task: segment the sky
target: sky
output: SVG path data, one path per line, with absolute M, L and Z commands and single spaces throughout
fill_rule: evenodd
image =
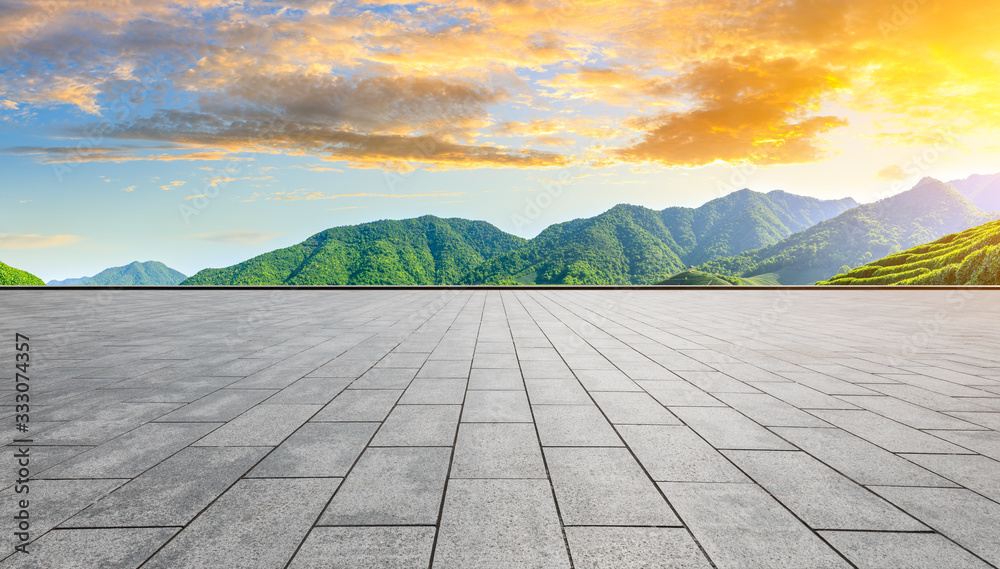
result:
M 741 188 L 871 202 L 908 189 L 925 175 L 947 180 L 995 172 L 1000 111 L 1000 4 L 992 0 L 468 0 L 408 3 L 299 0 L 256 2 L 201 0 L 0 0 L 0 261 L 50 280 L 84 276 L 137 260 L 158 260 L 190 276 L 202 268 L 226 266 L 301 240 L 331 226 L 424 215 L 481 219 L 528 238 L 553 223 L 595 215 L 621 202 L 651 207 L 696 206 Z

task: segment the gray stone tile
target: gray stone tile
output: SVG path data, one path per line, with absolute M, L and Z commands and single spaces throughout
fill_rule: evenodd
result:
M 784 426 L 807 427 L 824 427 L 829 425 L 812 415 L 779 400 L 770 395 L 762 393 L 755 394 L 733 393 L 718 393 L 714 395 L 723 402 L 760 424 L 767 427 Z
M 180 408 L 157 419 L 158 422 L 178 422 L 182 423 L 201 422 L 219 423 L 229 421 L 277 392 L 276 390 L 254 389 L 230 389 L 226 388 L 212 393 Z
M 321 410 L 312 420 L 317 421 L 344 422 L 380 422 L 384 420 L 401 396 L 402 391 L 396 390 L 356 390 L 348 389 L 342 392 Z
M 401 405 L 417 404 L 422 405 L 460 405 L 464 401 L 467 384 L 467 379 L 440 379 L 422 378 L 418 376 L 405 391 L 399 401 Z
M 429 563 L 435 535 L 435 527 L 314 527 L 293 560 L 288 569 L 353 569 L 368 568 L 401 569 L 426 569 Z
M 351 384 L 349 388 L 356 389 L 380 389 L 401 390 L 407 387 L 416 375 L 418 368 L 373 368 L 365 373 Z
M 612 424 L 642 424 L 679 425 L 680 421 L 657 401 L 649 395 L 643 392 L 595 392 L 591 395 Z
M 130 402 L 148 402 L 189 403 L 199 399 L 209 394 L 232 384 L 236 381 L 242 381 L 237 378 L 229 377 L 214 378 L 210 377 L 193 377 L 173 382 L 154 390 L 146 392 L 142 395 L 129 399 Z
M 636 526 L 680 526 L 679 522 L 658 490 L 625 448 L 544 448 L 544 452 L 564 525 Z
M 802 452 L 766 451 L 725 451 L 726 456 L 806 523 L 815 529 L 900 531 L 927 531 L 926 527 L 869 491 L 846 478 L 814 458 Z
M 135 477 L 193 442 L 219 426 L 215 423 L 148 423 L 130 432 L 78 455 L 44 472 L 44 478 L 130 478 Z
M 544 361 L 528 360 L 526 361 L 521 361 L 521 370 L 522 374 L 525 379 L 576 379 L 567 365 L 561 361 Z
M 613 369 L 574 369 L 574 372 L 582 385 L 590 392 L 601 391 L 642 391 L 642 389 L 637 383 L 620 371 Z
M 822 537 L 860 569 L 987 569 L 992 567 L 941 535 L 925 533 L 899 533 L 834 531 L 832 532 L 820 532 Z
M 800 409 L 857 409 L 856 406 L 839 398 L 828 395 L 810 387 L 796 383 L 755 382 L 751 384 L 762 391 Z
M 947 487 L 955 485 L 935 474 L 859 437 L 837 428 L 814 429 L 810 428 L 774 428 L 778 435 L 857 482 L 864 485 L 942 486 Z
M 513 352 L 509 353 L 483 353 L 477 352 L 474 357 L 472 363 L 472 369 L 478 369 L 482 368 L 491 369 L 519 369 L 518 357 Z
M 950 413 L 957 411 L 989 411 L 989 408 L 975 403 L 966 398 L 948 396 L 911 385 L 899 384 L 881 384 L 868 386 L 874 391 L 933 410 Z
M 525 388 L 519 369 L 472 369 L 467 388 L 471 390 L 524 390 Z
M 525 391 L 468 391 L 461 418 L 463 422 L 532 422 L 532 416 Z
M 597 407 L 592 404 L 588 406 L 582 405 L 531 405 L 542 446 L 624 446 L 621 441 Z
M 321 409 L 321 405 L 260 405 L 253 408 L 202 438 L 194 444 L 200 446 L 276 446 L 298 428 L 313 415 Z
M 878 392 L 871 390 L 875 387 L 868 385 L 862 386 L 828 376 L 822 373 L 806 371 L 796 372 L 780 371 L 778 374 L 796 383 L 807 387 L 828 395 L 873 395 Z
M 5 516 L 4 529 L 9 532 L 5 537 L 5 543 L 11 549 L 5 549 L 4 554 L 10 553 L 13 549 L 15 537 L 14 506 L 19 504 L 19 500 L 27 498 L 29 502 L 30 540 L 35 540 L 50 530 L 128 481 L 127 479 L 76 480 L 49 480 L 35 479 L 30 481 L 28 495 L 16 493 L 14 485 L 0 492 L 0 498 L 8 507 L 9 517 Z
M 229 567 L 282 568 L 289 560 L 321 510 L 341 480 L 325 478 L 321 479 L 274 479 L 240 480 L 147 562 L 143 567 L 150 569 L 172 569 L 180 567 Z
M 761 488 L 753 484 L 703 483 L 673 483 L 659 483 L 667 498 L 711 559 L 719 569 L 756 569 L 849 568 L 849 564 Z
M 576 379 L 525 379 L 525 384 L 531 405 L 593 405 L 592 399 Z
M 673 381 L 659 381 L 641 380 L 636 382 L 648 393 L 664 406 L 713 406 L 722 407 L 726 406 L 720 400 L 688 382 L 683 380 Z
M 37 569 L 53 569 L 117 568 L 126 569 L 137 568 L 164 543 L 177 532 L 180 528 L 129 528 L 125 529 L 86 529 L 51 531 L 36 541 L 29 548 L 29 555 L 15 554 L 0 564 L 0 568 Z
M 198 513 L 252 467 L 267 452 L 264 448 L 209 448 L 189 447 L 179 452 L 113 492 L 67 521 L 61 526 L 82 528 L 156 526 L 183 526 L 193 519 Z
M 918 464 L 931 471 L 1000 503 L 1000 462 L 981 455 L 947 455 L 907 454 L 902 456 L 909 460 Z
M 875 486 L 873 490 L 923 522 L 992 564 L 996 565 L 1000 564 L 1000 542 L 997 538 L 996 528 L 1000 527 L 1000 504 L 989 500 L 964 489 L 940 488 L 919 488 Z
M 927 453 L 969 453 L 970 451 L 913 428 L 864 410 L 852 411 L 828 410 L 814 410 L 813 414 L 826 421 L 892 452 Z
M 770 432 L 733 409 L 709 407 L 671 407 L 670 410 L 685 423 L 717 449 L 793 450 L 793 447 Z
M 278 404 L 283 405 L 326 405 L 348 385 L 349 380 L 342 378 L 303 377 L 263 402 L 264 405 Z
M 708 393 L 719 393 L 723 392 L 734 393 L 760 393 L 758 389 L 746 383 L 733 378 L 723 373 L 716 371 L 679 371 L 678 374 L 682 378 L 702 390 Z
M 569 568 L 570 564 L 551 488 L 547 480 L 452 480 L 449 484 L 444 505 L 433 567 L 438 569 L 479 567 L 542 568 L 546 569 Z
M 457 405 L 398 405 L 391 412 L 371 442 L 372 446 L 451 446 L 453 445 L 461 411 L 461 407 Z
M 233 388 L 250 389 L 281 389 L 290 385 L 311 371 L 312 367 L 304 366 L 296 366 L 293 359 L 293 365 L 287 365 L 283 362 L 256 372 L 243 378 L 231 384 Z
M 462 423 L 459 428 L 450 478 L 546 478 L 546 472 L 534 425 L 521 423 Z
M 619 569 L 675 568 L 680 569 L 708 569 L 712 566 L 687 531 L 682 528 L 606 527 L 581 527 L 566 527 L 566 533 L 576 569 L 603 569 L 612 567 Z
M 376 363 L 376 361 L 343 359 L 335 359 L 317 368 L 308 374 L 309 377 L 325 377 L 346 378 L 352 380 L 356 379 L 362 375 Z
M 978 430 L 982 427 L 911 403 L 887 396 L 840 396 L 841 399 L 885 417 L 917 429 Z
M 440 379 L 452 378 L 467 379 L 470 371 L 471 363 L 468 359 L 456 360 L 437 360 L 431 359 L 425 363 L 416 376 L 417 378 Z
M 645 425 L 623 425 L 618 428 L 627 445 L 655 481 L 741 482 L 750 482 L 748 478 L 729 462 L 722 454 L 707 443 L 687 426 Z
M 377 363 L 373 369 L 387 368 L 418 369 L 422 366 L 427 359 L 429 353 L 413 352 L 393 352 L 388 354 Z
M 951 452 L 960 453 L 965 453 L 971 451 L 987 456 L 995 460 L 1000 460 L 1000 432 L 992 431 L 926 431 L 929 433 L 969 450 L 956 450 Z M 914 452 L 934 452 L 932 451 L 911 451 Z
M 362 455 L 321 517 L 318 525 L 393 525 L 436 524 L 451 453 L 451 448 L 395 447 L 391 448 L 369 448 Z
M 1000 431 L 1000 412 L 993 411 L 977 412 L 957 412 L 953 411 L 948 414 L 956 417 L 973 424 L 978 425 L 996 431 Z
M 344 423 L 308 422 L 278 446 L 248 474 L 248 477 L 275 478 L 286 477 L 343 477 L 358 458 L 378 428 L 379 423 Z

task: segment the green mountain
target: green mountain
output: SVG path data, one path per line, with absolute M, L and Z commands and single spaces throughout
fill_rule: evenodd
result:
M 933 178 L 925 178 L 912 189 L 872 204 L 862 205 L 793 235 L 773 245 L 731 257 L 711 261 L 698 267 L 702 271 L 745 277 L 777 272 L 781 284 L 807 284 L 822 280 L 860 265 L 921 243 L 995 219 L 998 215 L 984 213 L 951 187 Z
M 70 285 L 83 286 L 166 286 L 177 285 L 187 277 L 181 273 L 168 267 L 162 263 L 154 261 L 141 262 L 133 262 L 124 266 L 109 268 L 92 277 L 73 278 L 60 281 L 53 280 L 47 283 L 51 286 L 66 286 Z
M 825 285 L 1000 285 L 1000 221 L 993 221 L 956 234 L 951 234 L 932 242 L 911 248 L 817 283 Z
M 553 225 L 544 230 L 524 247 L 488 260 L 465 275 L 461 284 L 490 284 L 513 280 L 525 284 L 650 284 L 662 280 L 663 275 L 675 273 L 693 264 L 770 244 L 857 205 L 852 199 L 826 201 L 775 191 L 765 194 L 742 190 L 709 202 L 696 209 L 676 207 L 658 211 L 639 206 L 620 204 L 597 216 Z
M 266 253 L 230 267 L 219 269 L 204 269 L 180 284 L 186 285 L 365 285 L 455 284 L 461 276 L 487 259 L 517 249 L 527 243 L 524 239 L 504 232 L 489 223 L 456 218 L 444 219 L 429 215 L 418 218 L 402 220 L 384 220 L 352 226 L 335 227 L 316 234 L 300 244 Z
M 690 286 L 694 285 L 703 286 L 738 286 L 743 284 L 739 277 L 734 277 L 703 272 L 694 270 L 679 273 L 659 283 L 659 285 L 678 286 Z
M 29 285 L 44 285 L 45 283 L 39 278 L 25 271 L 14 268 L 0 262 L 0 286 L 11 286 L 16 285 L 20 286 Z
M 963 180 L 954 180 L 948 183 L 971 202 L 984 211 L 1000 211 L 1000 173 L 990 175 L 973 175 Z

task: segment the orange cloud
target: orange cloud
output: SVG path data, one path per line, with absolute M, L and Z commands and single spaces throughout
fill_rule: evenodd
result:
M 793 58 L 769 59 L 753 56 L 718 59 L 693 66 L 677 82 L 677 87 L 692 95 L 694 102 L 689 110 L 659 114 L 639 123 L 646 131 L 637 143 L 616 152 L 622 159 L 660 162 L 668 165 L 699 166 L 717 161 L 767 163 L 791 163 L 817 160 L 822 154 L 817 142 L 818 136 L 832 128 L 847 125 L 846 121 L 833 116 L 809 116 L 808 112 L 819 99 L 835 90 L 839 84 L 830 71 L 820 66 L 801 63 Z

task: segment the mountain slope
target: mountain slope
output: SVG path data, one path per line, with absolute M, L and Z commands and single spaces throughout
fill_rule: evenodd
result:
M 872 204 L 865 204 L 789 237 L 771 246 L 703 264 L 698 270 L 745 277 L 774 272 L 778 273 L 781 284 L 806 284 L 822 280 L 843 271 L 843 267 L 853 267 L 924 242 L 989 221 L 997 216 L 982 212 L 951 187 L 931 178 L 925 178 L 912 189 Z
M 77 279 L 67 279 L 60 281 L 53 280 L 47 283 L 51 286 L 67 286 L 71 285 L 82 286 L 168 286 L 177 285 L 187 277 L 183 274 L 157 261 L 149 261 L 145 262 L 133 262 L 124 266 L 109 268 L 92 277 L 85 277 Z
M 0 286 L 10 286 L 41 285 L 46 284 L 41 279 L 25 271 L 14 268 L 0 262 Z
M 495 283 L 511 279 L 527 284 L 643 284 L 654 283 L 695 263 L 768 245 L 856 205 L 853 199 L 826 201 L 776 191 L 765 194 L 742 190 L 709 202 L 696 209 L 676 207 L 658 211 L 639 206 L 620 204 L 598 216 L 552 225 L 544 230 L 525 247 L 486 261 L 463 277 L 463 284 Z
M 973 175 L 963 180 L 954 180 L 948 183 L 971 202 L 984 211 L 1000 211 L 1000 173 L 990 175 Z
M 508 252 L 524 245 L 524 239 L 504 232 L 489 223 L 456 218 L 444 219 L 433 216 L 424 216 L 419 218 L 400 220 L 384 220 L 352 226 L 335 227 L 314 235 L 300 244 L 266 253 L 227 268 L 202 270 L 180 284 L 188 285 L 368 285 L 455 284 L 463 274 L 489 257 Z
M 1000 285 L 1000 221 L 993 221 L 956 234 L 951 234 L 932 242 L 914 247 L 817 283 L 824 285 Z
M 663 210 L 662 217 L 667 228 L 677 241 L 685 247 L 682 257 L 686 264 L 698 264 L 716 258 L 734 255 L 771 244 L 859 205 L 853 199 L 823 200 L 791 194 L 778 190 L 763 194 L 745 189 L 711 201 L 696 209 L 675 207 Z
M 692 270 L 679 273 L 659 283 L 659 285 L 676 286 L 737 286 L 742 285 L 742 281 L 738 278 Z

